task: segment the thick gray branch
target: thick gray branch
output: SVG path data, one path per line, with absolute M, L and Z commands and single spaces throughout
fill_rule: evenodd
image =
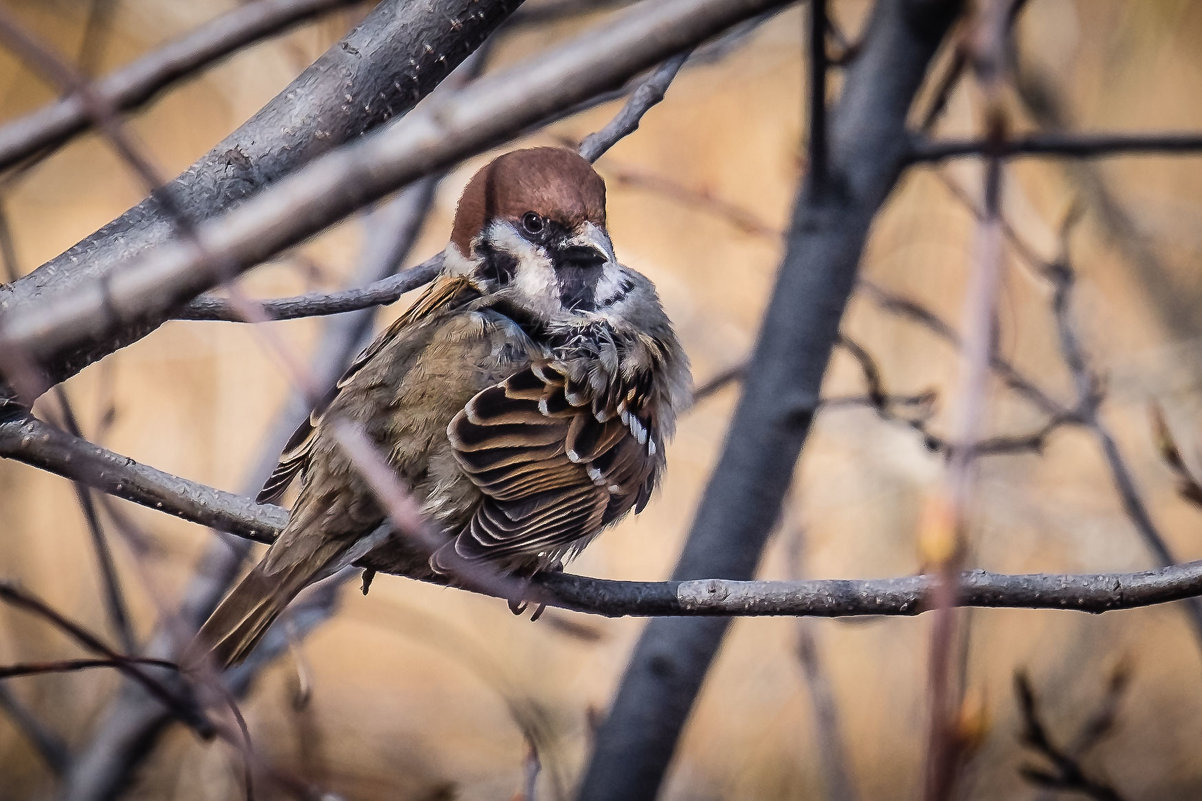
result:
M 52 378 L 62 379 L 99 357 L 152 331 L 183 303 L 222 280 L 294 244 L 366 204 L 430 172 L 445 168 L 550 117 L 559 109 L 619 85 L 637 73 L 740 22 L 782 4 L 784 0 L 660 0 L 641 4 L 614 22 L 525 63 L 479 81 L 451 97 L 431 99 L 388 130 L 329 153 L 223 215 L 201 224 L 196 232 L 200 248 L 190 241 L 173 242 L 103 273 L 81 268 L 79 278 L 54 280 L 52 292 L 45 296 L 27 281 L 46 274 L 47 267 L 12 285 L 7 297 L 0 293 L 0 347 L 11 348 L 46 367 Z M 69 252 L 64 259 L 82 258 L 85 248 Z M 440 9 L 443 20 L 452 12 Z
M 327 52 L 257 114 L 164 189 L 193 224 L 224 215 L 237 218 L 242 210 L 229 208 L 331 150 L 408 111 L 499 26 L 520 0 L 384 0 L 359 26 Z M 31 353 L 53 382 L 71 376 L 88 364 L 146 335 L 163 321 L 166 311 L 218 281 L 212 269 L 197 271 L 197 279 L 186 285 L 141 286 L 156 299 L 144 308 L 133 302 L 117 303 L 114 319 L 102 310 L 109 299 L 121 296 L 140 254 L 172 238 L 176 225 L 151 197 L 26 277 L 0 288 L 0 315 L 6 331 L 32 333 L 26 324 L 46 313 L 71 332 L 53 347 L 40 347 Z M 100 305 L 98 316 L 73 322 L 57 315 L 77 313 L 82 298 Z M 217 261 L 202 259 L 193 246 L 176 242 L 167 252 L 188 252 L 211 268 Z M 5 349 L 29 344 L 20 335 Z
M 266 37 L 283 33 L 292 27 L 328 11 L 355 3 L 360 0 L 258 0 L 239 7 L 197 28 L 186 35 L 155 50 L 95 82 L 93 89 L 107 104 L 120 111 L 129 111 L 143 104 L 167 87 Z M 89 128 L 92 123 L 82 97 L 72 95 L 0 127 L 0 171 L 44 149 L 60 145 Z
M 806 181 L 796 203 L 785 254 L 722 457 L 710 480 L 673 578 L 678 580 L 714 575 L 735 579 L 751 579 L 775 520 L 819 399 L 819 390 L 871 222 L 910 156 L 905 118 L 929 63 L 961 5 L 953 0 L 880 0 L 875 8 L 859 53 L 848 72 L 839 104 L 831 111 L 825 170 L 820 180 Z M 588 801 L 655 799 L 678 737 L 730 620 L 661 619 L 650 622 L 634 652 L 608 718 L 598 730 L 594 754 L 583 778 L 579 798 Z

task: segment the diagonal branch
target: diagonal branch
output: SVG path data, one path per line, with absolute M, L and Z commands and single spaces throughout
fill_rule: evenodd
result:
M 292 27 L 335 9 L 362 2 L 358 0 L 259 0 L 239 7 L 199 27 L 177 40 L 160 47 L 94 83 L 93 90 L 106 104 L 125 112 L 141 107 L 166 88 L 213 65 L 223 58 L 270 36 L 282 34 Z M 6 124 L 0 130 L 0 170 L 6 169 L 42 150 L 62 145 L 90 128 L 92 121 L 81 97 L 72 93 L 53 104 Z
M 538 58 L 481 80 L 461 92 L 423 105 L 382 135 L 365 138 L 326 155 L 220 217 L 200 224 L 196 232 L 199 248 L 187 242 L 170 243 L 138 259 L 58 288 L 52 297 L 33 296 L 19 280 L 7 296 L 0 295 L 2 346 L 40 363 L 53 379 L 63 379 L 97 358 L 152 331 L 180 305 L 226 277 L 225 270 L 242 271 L 310 235 L 386 193 L 503 140 L 550 116 L 555 110 L 601 92 L 673 54 L 693 46 L 743 20 L 781 4 L 783 0 L 674 0 L 642 4 L 619 20 L 565 44 Z
M 431 281 L 442 266 L 442 253 L 400 273 L 376 280 L 362 287 L 327 293 L 315 292 L 287 298 L 257 301 L 266 317 L 275 320 L 284 320 L 344 313 L 392 303 L 406 293 Z M 245 321 L 231 301 L 221 297 L 203 296 L 190 300 L 172 319 L 241 322 Z
M 353 31 L 333 47 L 262 110 L 168 186 L 170 196 L 180 203 L 184 217 L 195 222 L 209 219 L 330 150 L 409 110 L 500 25 L 519 0 L 450 0 L 440 3 L 406 3 L 401 0 L 385 0 Z M 59 305 L 63 298 L 98 290 L 127 272 L 129 261 L 173 236 L 174 223 L 150 198 L 55 259 L 0 290 L 0 316 L 9 321 Z M 139 315 L 135 321 L 41 363 L 52 380 L 66 378 L 88 364 L 145 335 L 162 321 Z M 0 385 L 0 407 L 12 394 Z M 172 304 L 185 299 L 164 289 Z
M 679 579 L 710 575 L 744 579 L 752 576 L 773 526 L 818 403 L 820 387 L 846 302 L 854 286 L 859 261 L 871 220 L 893 187 L 907 159 L 906 117 L 929 63 L 961 6 L 948 0 L 880 0 L 871 16 L 861 51 L 848 70 L 841 97 L 830 115 L 826 172 L 828 190 L 817 194 L 804 183 L 795 206 L 786 251 L 722 456 L 711 477 L 673 577 Z M 729 621 L 655 620 L 648 625 L 630 662 L 608 718 L 598 731 L 595 750 L 581 784 L 580 801 L 653 799 L 657 794 L 680 733 Z

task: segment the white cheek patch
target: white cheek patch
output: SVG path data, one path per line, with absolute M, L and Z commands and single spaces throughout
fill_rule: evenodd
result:
M 448 244 L 444 252 L 443 271 L 452 276 L 468 276 L 474 271 L 476 264 L 459 250 L 458 246 L 453 242 Z
M 513 256 L 517 261 L 514 277 L 509 286 L 537 307 L 548 305 L 559 306 L 559 293 L 558 284 L 551 260 L 545 249 L 529 241 L 517 233 L 509 224 L 499 221 L 493 223 L 488 230 L 489 241 L 492 246 Z

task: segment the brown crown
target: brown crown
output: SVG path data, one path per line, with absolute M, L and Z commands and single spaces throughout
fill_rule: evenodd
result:
M 548 146 L 514 151 L 500 156 L 478 171 L 465 187 L 457 209 L 451 240 L 465 256 L 470 254 L 470 242 L 491 221 L 497 219 L 519 220 L 525 213 L 532 211 L 569 229 L 587 220 L 603 227 L 605 223 L 605 184 L 587 161 L 571 150 Z

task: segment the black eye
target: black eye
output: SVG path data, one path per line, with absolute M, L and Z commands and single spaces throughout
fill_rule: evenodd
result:
M 535 212 L 531 211 L 524 214 L 522 218 L 522 225 L 527 232 L 533 235 L 537 235 L 542 233 L 545 227 L 545 220 Z

